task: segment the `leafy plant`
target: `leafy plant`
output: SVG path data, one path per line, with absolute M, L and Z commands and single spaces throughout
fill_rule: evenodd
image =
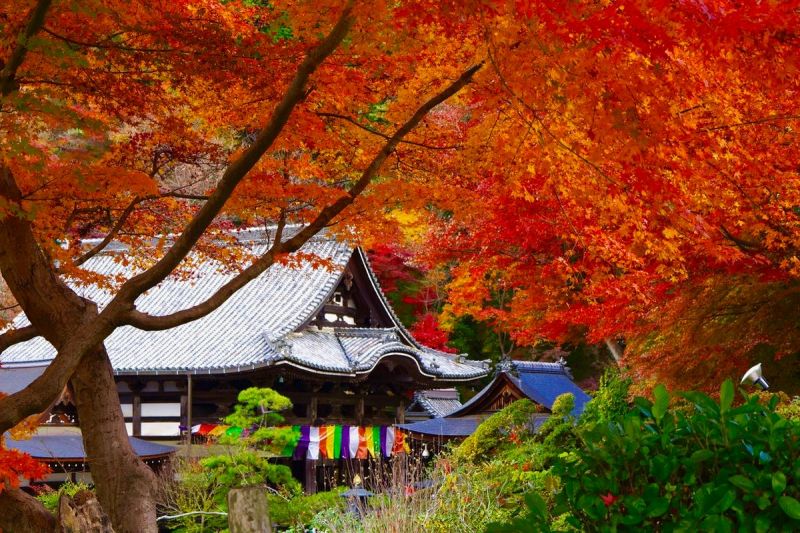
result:
M 68 496 L 73 497 L 79 492 L 92 490 L 89 485 L 81 482 L 75 483 L 71 481 L 67 481 L 56 490 L 49 489 L 41 492 L 35 498 L 42 503 L 46 509 L 55 514 L 57 510 L 59 501 L 61 494 L 67 494 Z
M 631 379 L 623 375 L 617 367 L 609 367 L 604 372 L 600 380 L 598 389 L 591 400 L 586 406 L 581 419 L 583 423 L 608 421 L 626 413 L 630 408 L 629 391 L 632 383 Z
M 273 523 L 283 527 L 297 527 L 299 531 L 304 531 L 304 527 L 310 524 L 317 514 L 323 512 L 340 512 L 344 510 L 345 500 L 341 495 L 345 488 L 338 488 L 334 490 L 308 495 L 299 494 L 290 499 L 272 493 L 268 498 L 270 513 Z
M 301 494 L 301 485 L 292 475 L 289 467 L 270 462 L 271 453 L 282 448 L 292 437 L 290 429 L 272 426 L 284 422 L 280 412 L 291 407 L 290 400 L 271 389 L 251 387 L 239 393 L 238 402 L 233 411 L 225 420 L 229 424 L 243 429 L 241 434 L 222 435 L 219 443 L 228 445 L 227 453 L 205 457 L 196 463 L 182 463 L 178 469 L 177 482 L 167 481 L 162 499 L 162 508 L 178 514 L 195 511 L 218 512 L 227 512 L 227 494 L 232 488 L 250 485 L 264 485 L 276 496 L 270 512 L 281 514 L 288 505 L 294 505 L 292 512 L 297 515 L 298 506 L 290 503 Z M 220 517 L 198 514 L 178 519 L 179 531 L 203 531 L 207 528 L 224 528 L 226 520 Z
M 690 409 L 670 408 L 671 396 L 662 385 L 654 389 L 654 401 L 637 397 L 634 409 L 612 420 L 589 423 L 578 430 L 581 446 L 576 452 L 562 454 L 552 471 L 560 477 L 561 489 L 555 496 L 555 513 L 570 512 L 569 525 L 588 531 L 649 530 L 674 531 L 794 531 L 800 526 L 800 425 L 776 413 L 777 397 L 765 405 L 755 396 L 746 397 L 742 405 L 733 407 L 734 387 L 729 379 L 723 384 L 718 402 L 700 392 L 689 392 L 679 395 L 689 403 Z M 532 495 L 529 519 L 543 527 L 546 521 L 540 502 Z
M 510 443 L 518 444 L 521 435 L 530 433 L 530 427 L 531 417 L 539 411 L 538 406 L 526 398 L 515 402 L 487 419 L 479 425 L 475 432 L 464 440 L 464 442 L 455 449 L 453 455 L 453 460 L 472 463 L 491 458 L 490 453 L 501 445 Z

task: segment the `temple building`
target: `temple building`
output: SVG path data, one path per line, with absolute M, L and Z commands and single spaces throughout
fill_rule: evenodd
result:
M 116 376 L 119 395 L 129 435 L 154 440 L 177 440 L 191 427 L 204 422 L 217 423 L 230 412 L 239 391 L 252 386 L 273 388 L 291 399 L 293 407 L 286 420 L 290 424 L 314 424 L 390 425 L 404 422 L 408 407 L 416 420 L 424 416 L 412 409 L 421 402 L 415 392 L 477 382 L 489 373 L 487 364 L 425 347 L 415 340 L 399 320 L 379 286 L 364 251 L 324 233 L 311 240 L 287 262 L 274 265 L 233 295 L 225 304 L 201 319 L 164 331 L 145 331 L 129 326 L 118 328 L 104 341 Z M 152 315 L 166 315 L 200 303 L 236 274 L 231 267 L 207 256 L 193 255 L 190 275 L 173 275 L 137 299 L 137 309 Z M 0 354 L 0 364 L 6 369 L 44 365 L 55 356 L 55 349 L 41 337 L 11 347 Z M 111 280 L 126 279 L 135 274 L 135 261 L 126 261 L 127 248 L 113 244 L 82 266 Z M 239 245 L 248 253 L 259 254 L 267 250 L 270 230 L 261 228 L 234 232 Z M 103 307 L 114 294 L 100 285 L 75 285 L 76 292 Z M 21 327 L 29 323 L 23 314 L 14 320 L 13 327 Z M 452 405 L 454 391 L 446 393 Z
M 431 418 L 399 425 L 399 427 L 409 432 L 412 438 L 420 441 L 441 444 L 449 441 L 462 439 L 472 434 L 482 421 L 519 399 L 528 399 L 538 405 L 541 411 L 530 421 L 534 429 L 547 419 L 557 397 L 566 393 L 574 394 L 575 402 L 572 414 L 577 417 L 582 413 L 590 397 L 573 382 L 569 369 L 564 361 L 552 362 L 505 361 L 498 365 L 494 379 L 466 403 L 444 416 Z

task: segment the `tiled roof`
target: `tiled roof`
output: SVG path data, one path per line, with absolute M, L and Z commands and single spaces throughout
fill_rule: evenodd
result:
M 396 426 L 402 429 L 416 434 L 438 437 L 466 437 L 472 434 L 480 424 L 487 417 L 476 417 L 454 417 L 434 418 L 406 424 L 400 424 Z M 536 414 L 531 418 L 529 427 L 533 432 L 537 431 L 550 415 Z
M 445 437 L 465 437 L 471 435 L 480 423 L 479 419 L 475 417 L 451 418 L 435 418 L 407 424 L 400 424 L 396 427 L 415 433 Z
M 9 365 L 0 366 L 0 393 L 8 394 L 12 394 L 21 390 L 28 386 L 31 382 L 37 378 L 44 372 L 46 365 L 40 365 L 33 366 L 7 366 Z
M 83 447 L 82 436 L 78 434 L 65 434 L 63 435 L 35 435 L 29 439 L 16 440 L 7 435 L 5 441 L 8 449 L 15 449 L 28 454 L 37 459 L 45 461 L 64 460 L 82 461 L 87 458 Z M 135 438 L 129 437 L 134 452 L 140 457 L 145 459 L 168 455 L 175 452 L 175 447 L 150 442 Z
M 493 381 L 476 394 L 459 409 L 450 415 L 457 416 L 461 413 L 469 412 L 469 408 L 479 401 L 490 391 L 495 387 L 495 383 L 502 374 L 512 382 L 525 396 L 548 409 L 552 408 L 553 403 L 558 396 L 565 393 L 572 393 L 575 398 L 574 415 L 579 415 L 583 412 L 585 405 L 591 398 L 573 382 L 567 365 L 557 362 L 509 361 L 498 365 L 499 372 Z
M 311 240 L 299 251 L 297 260 L 286 265 L 276 264 L 237 292 L 219 308 L 201 319 L 164 331 L 145 331 L 129 326 L 117 328 L 105 342 L 115 372 L 119 374 L 155 373 L 223 373 L 280 364 L 294 365 L 307 370 L 349 374 L 369 372 L 380 358 L 389 354 L 413 357 L 424 374 L 441 379 L 466 380 L 484 376 L 487 372 L 483 367 L 419 345 L 396 318 L 362 252 L 341 241 L 322 235 Z M 395 322 L 395 328 L 386 330 L 356 328 L 334 331 L 296 330 L 309 321 L 329 298 L 341 280 L 344 270 L 354 253 L 363 261 L 381 301 Z M 194 256 L 196 264 L 190 279 L 174 275 L 140 297 L 136 303 L 138 310 L 155 315 L 166 315 L 202 302 L 235 275 L 216 260 Z M 40 337 L 11 347 L 0 355 L 0 362 L 31 362 L 51 360 L 56 350 Z M 120 261 L 124 256 L 117 246 L 112 253 L 101 254 L 88 261 L 83 267 L 113 279 L 117 277 L 130 278 L 136 271 Z M 103 307 L 110 301 L 113 293 L 99 285 L 75 286 L 76 292 Z M 249 230 L 236 234 L 256 255 L 265 251 L 264 231 Z M 16 318 L 12 327 L 23 327 L 29 321 L 22 315 Z M 314 267 L 311 256 L 323 259 L 324 265 Z
M 556 397 L 566 393 L 573 393 L 575 404 L 572 412 L 576 417 L 583 412 L 585 405 L 591 398 L 573 382 L 566 366 L 559 363 L 546 363 L 516 362 L 515 366 L 519 377 L 510 376 L 512 380 L 516 380 L 516 384 L 524 394 L 534 401 L 551 409 Z M 560 371 L 555 367 L 561 367 Z M 542 365 L 551 365 L 546 367 Z
M 415 392 L 413 402 L 419 406 L 432 417 L 443 417 L 459 409 L 462 405 L 459 399 L 457 389 L 436 389 L 434 390 L 425 390 Z

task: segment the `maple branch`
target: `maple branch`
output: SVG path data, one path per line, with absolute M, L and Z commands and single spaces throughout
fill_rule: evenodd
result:
M 720 231 L 723 236 L 737 246 L 741 250 L 749 254 L 755 253 L 761 250 L 763 248 L 757 243 L 743 239 L 734 235 L 723 225 L 720 226 Z
M 305 86 L 311 75 L 342 41 L 354 22 L 352 14 L 353 1 L 350 0 L 331 32 L 314 48 L 308 52 L 282 99 L 273 112 L 269 122 L 261 131 L 251 146 L 239 157 L 228 166 L 214 191 L 188 224 L 167 252 L 154 266 L 124 283 L 105 311 L 112 313 L 118 312 L 117 306 L 128 308 L 140 294 L 162 281 L 187 255 L 222 209 L 236 187 L 267 151 L 282 131 L 294 108 L 303 98 Z
M 27 25 L 17 40 L 17 44 L 11 54 L 8 60 L 0 72 L 0 97 L 5 97 L 16 89 L 15 78 L 18 69 L 21 65 L 28 51 L 28 45 L 30 40 L 41 28 L 44 22 L 45 15 L 51 4 L 51 0 L 39 0 L 33 10 Z
M 192 194 L 188 193 L 171 192 L 161 195 L 161 197 L 169 197 L 181 199 L 192 200 L 204 201 L 209 199 L 209 195 Z
M 778 115 L 760 118 L 747 121 L 737 122 L 739 123 L 726 124 L 704 128 L 699 129 L 700 132 L 707 132 L 725 129 L 730 129 L 743 126 L 754 125 L 785 120 L 796 120 L 800 119 L 800 115 L 792 115 L 789 114 L 785 115 Z
M 40 332 L 32 325 L 9 330 L 1 334 L 0 335 L 0 353 L 4 352 L 8 348 L 16 344 L 28 341 L 38 336 Z
M 152 331 L 170 329 L 206 316 L 218 308 L 240 289 L 257 277 L 273 264 L 277 255 L 282 252 L 283 238 L 283 233 L 286 223 L 286 213 L 283 209 L 276 228 L 275 236 L 269 250 L 257 259 L 248 267 L 221 287 L 210 297 L 201 303 L 169 315 L 155 316 L 134 309 L 129 312 L 125 318 L 125 323 L 143 330 Z
M 95 43 L 80 41 L 59 34 L 45 27 L 41 30 L 54 38 L 75 46 L 88 48 L 107 49 L 145 53 L 166 53 L 178 51 L 173 48 L 152 48 L 130 47 L 117 44 L 103 44 L 99 42 Z M 110 39 L 104 39 L 107 41 Z
M 360 123 L 351 117 L 341 114 L 326 112 L 316 112 L 315 114 L 322 117 L 335 118 L 346 121 L 370 133 L 389 140 L 390 136 L 370 127 Z M 437 150 L 451 150 L 460 148 L 460 145 L 436 146 L 414 141 L 402 140 L 400 143 L 412 145 L 428 149 Z
M 101 241 L 74 261 L 74 266 L 80 266 L 103 250 L 115 237 L 119 232 L 135 209 L 137 205 L 149 199 L 153 198 L 152 196 L 142 197 L 137 196 L 127 205 L 111 229 Z
M 169 197 L 192 200 L 207 200 L 209 196 L 175 192 L 175 190 L 157 195 L 150 195 L 141 197 L 137 196 L 126 206 L 113 226 L 100 242 L 79 257 L 74 262 L 74 266 L 80 266 L 103 250 L 119 233 L 138 205 L 150 200 Z
M 412 117 L 391 136 L 364 171 L 359 179 L 343 196 L 320 210 L 316 218 L 286 241 L 282 241 L 282 234 L 286 219 L 286 212 L 282 211 L 275 238 L 270 249 L 225 284 L 206 300 L 192 307 L 167 315 L 155 316 L 133 309 L 128 312 L 124 318 L 126 324 L 145 330 L 162 330 L 169 329 L 206 316 L 218 308 L 238 290 L 267 270 L 274 262 L 278 253 L 291 253 L 297 251 L 310 239 L 325 227 L 361 194 L 377 174 L 384 162 L 406 135 L 413 130 L 432 109 L 458 92 L 471 81 L 474 75 L 484 64 L 480 63 L 467 70 L 454 82 L 419 107 Z

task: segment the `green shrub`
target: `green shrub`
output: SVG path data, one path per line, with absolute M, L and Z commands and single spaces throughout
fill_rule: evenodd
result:
M 578 430 L 582 444 L 576 452 L 563 454 L 552 470 L 560 477 L 561 489 L 556 495 L 556 512 L 570 512 L 570 525 L 588 531 L 656 530 L 663 531 L 796 531 L 800 525 L 800 425 L 776 413 L 777 398 L 765 405 L 755 396 L 747 398 L 741 406 L 733 407 L 734 387 L 729 380 L 723 384 L 718 402 L 701 393 L 691 392 L 680 395 L 692 406 L 687 410 L 670 409 L 670 397 L 663 385 L 655 388 L 653 402 L 637 397 L 634 409 L 609 421 L 590 423 Z M 547 530 L 546 508 L 533 495 L 529 500 L 530 524 L 538 523 L 541 530 Z
M 74 497 L 77 493 L 82 491 L 91 490 L 90 486 L 82 482 L 74 483 L 71 481 L 67 481 L 58 488 L 58 490 L 50 490 L 40 493 L 36 497 L 44 506 L 49 511 L 54 514 L 56 513 L 60 496 L 65 493 L 71 497 Z
M 224 502 L 227 497 L 227 493 L 231 488 L 250 485 L 265 485 L 287 496 L 298 495 L 302 490 L 299 482 L 293 478 L 290 468 L 284 465 L 271 464 L 267 458 L 258 452 L 247 449 L 243 449 L 228 455 L 216 455 L 201 459 L 200 463 L 211 477 L 212 476 L 220 487 L 219 494 L 220 503 Z
M 292 477 L 290 467 L 270 463 L 270 453 L 282 448 L 292 437 L 290 429 L 271 427 L 284 421 L 279 412 L 292 406 L 290 401 L 271 389 L 259 388 L 248 388 L 240 393 L 233 413 L 225 419 L 228 424 L 247 430 L 247 433 L 226 435 L 219 439 L 220 444 L 228 444 L 228 453 L 206 457 L 197 462 L 180 462 L 176 468 L 176 481 L 166 480 L 163 485 L 160 505 L 164 514 L 176 515 L 195 511 L 214 512 L 227 512 L 227 495 L 232 488 L 250 485 L 264 485 L 282 502 L 291 501 L 301 494 L 301 484 Z M 226 531 L 227 519 L 219 516 L 200 514 L 194 514 L 169 521 L 176 531 Z M 309 521 L 314 512 L 310 512 L 307 517 Z
M 341 487 L 334 490 L 308 495 L 298 495 L 289 499 L 273 494 L 268 496 L 270 513 L 273 522 L 284 527 L 294 526 L 300 531 L 304 531 L 303 527 L 310 525 L 315 516 L 323 511 L 334 512 L 342 512 L 345 507 L 345 499 L 340 496 L 346 489 Z
M 623 415 L 630 409 L 629 393 L 632 382 L 630 378 L 623 376 L 617 367 L 611 367 L 606 369 L 600 380 L 598 389 L 594 394 L 592 399 L 586 406 L 581 418 L 581 423 L 606 422 Z
M 539 411 L 537 405 L 526 399 L 515 402 L 491 416 L 481 423 L 472 435 L 466 438 L 454 451 L 452 458 L 457 462 L 474 463 L 491 458 L 492 453 L 509 446 L 518 444 L 523 437 L 530 434 L 529 427 L 532 416 Z

